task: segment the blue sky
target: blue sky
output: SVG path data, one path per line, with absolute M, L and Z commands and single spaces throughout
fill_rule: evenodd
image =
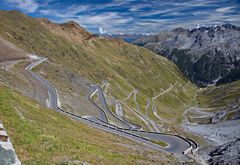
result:
M 183 0 L 0 0 L 0 10 L 19 10 L 31 16 L 48 18 L 53 21 L 61 23 L 71 20 L 75 21 L 88 30 L 95 33 L 107 33 L 105 32 L 114 33 L 156 33 L 162 30 L 169 30 L 178 27 L 192 28 L 204 25 L 206 26 L 218 24 L 229 23 L 240 25 L 240 0 L 193 0 L 189 1 Z

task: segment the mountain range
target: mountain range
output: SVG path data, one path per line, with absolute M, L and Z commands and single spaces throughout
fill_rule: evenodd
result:
M 156 35 L 145 36 L 136 38 L 135 35 L 131 41 L 129 34 L 126 41 L 142 46 L 171 60 L 188 76 L 190 80 L 200 86 L 206 86 L 216 84 L 222 84 L 232 82 L 240 79 L 240 27 L 230 24 L 226 24 L 219 26 L 206 27 L 194 28 L 195 29 L 176 28 L 170 31 L 163 31 Z
M 168 32 L 162 32 L 157 35 L 122 35 L 122 38 L 137 45 L 131 44 L 116 38 L 117 36 L 99 36 L 89 32 L 74 21 L 59 24 L 44 18 L 33 18 L 18 11 L 0 11 L 0 102 L 0 117 L 10 137 L 19 159 L 25 164 L 85 164 L 89 163 L 96 164 L 180 164 L 196 164 L 194 157 L 201 157 L 208 162 L 218 161 L 220 157 L 211 153 L 216 149 L 227 146 L 233 153 L 228 162 L 237 157 L 239 147 L 234 145 L 240 131 L 236 126 L 240 116 L 239 95 L 240 87 L 238 79 L 239 57 L 239 27 L 228 24 L 209 28 L 189 29 L 178 28 Z M 145 131 L 150 132 L 152 136 L 146 137 L 149 142 L 166 148 L 164 152 L 152 148 L 132 140 L 128 140 L 126 136 L 120 137 L 126 130 L 128 136 L 144 135 Z M 186 143 L 191 145 L 194 141 L 201 152 L 197 153 L 189 153 L 191 160 L 181 154 Z M 49 108 L 50 97 L 57 102 L 58 106 L 63 109 L 60 113 Z M 104 132 L 95 125 L 100 122 L 101 127 L 105 125 L 104 130 L 121 128 L 117 136 L 108 131 Z M 229 83 L 216 86 L 211 86 L 204 88 L 198 88 L 192 81 L 201 86 L 214 84 Z M 106 113 L 107 122 L 102 120 L 99 109 Z M 124 123 L 130 123 L 131 127 L 139 130 L 130 130 Z M 173 149 L 177 150 L 181 156 L 172 153 Z M 170 135 L 178 139 L 177 141 L 169 139 Z M 79 115 L 85 122 L 75 119 Z M 184 139 L 190 139 L 184 143 L 177 143 Z M 53 85 L 55 93 L 49 92 Z M 225 160 L 226 152 L 220 158 Z M 166 140 L 157 139 L 160 135 Z M 74 118 L 64 114 L 73 114 Z M 221 150 L 217 150 L 216 154 L 221 154 Z M 87 120 L 94 120 L 88 125 Z M 199 127 L 194 131 L 190 131 L 195 127 Z M 34 61 L 38 64 L 33 68 Z M 55 99 L 49 95 L 56 95 Z M 230 131 L 222 131 L 223 128 Z M 210 147 L 210 151 L 204 149 Z M 210 157 L 204 157 L 205 153 Z M 48 83 L 48 87 L 43 85 Z M 192 139 L 192 143 L 188 142 Z

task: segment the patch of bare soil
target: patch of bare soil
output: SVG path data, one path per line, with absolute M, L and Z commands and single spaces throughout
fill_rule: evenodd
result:
M 61 24 L 57 24 L 50 21 L 47 19 L 40 18 L 36 19 L 38 21 L 45 27 L 53 33 L 60 36 L 65 38 L 72 42 L 84 43 L 83 42 L 84 40 L 88 40 L 95 36 L 94 35 L 88 32 L 82 27 L 76 23 L 72 21 L 66 22 L 68 23 Z
M 0 62 L 14 60 L 21 59 L 25 59 L 26 57 L 26 52 L 23 50 L 17 47 L 13 44 L 12 43 L 1 38 L 0 39 Z

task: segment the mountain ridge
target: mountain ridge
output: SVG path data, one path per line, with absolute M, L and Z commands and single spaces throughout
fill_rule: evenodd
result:
M 94 37 L 95 35 L 89 32 L 85 29 L 82 27 L 77 23 L 73 21 L 69 21 L 64 23 L 59 23 L 61 24 L 55 23 L 53 22 L 48 19 L 44 18 L 36 18 L 36 20 L 49 30 L 52 32 L 53 32 L 58 35 L 65 37 L 69 40 L 72 41 L 82 42 L 84 40 L 88 40 Z
M 220 26 L 206 27 L 195 28 L 193 29 L 176 28 L 168 32 L 160 32 L 159 34 L 152 36 L 140 38 L 134 41 L 133 43 L 142 46 L 151 50 L 154 52 L 162 55 L 173 61 L 173 62 L 179 66 L 179 67 L 192 81 L 201 86 L 204 86 L 212 84 L 219 84 L 232 82 L 240 79 L 239 75 L 234 73 L 239 73 L 240 67 L 240 58 L 239 54 L 240 50 L 240 27 L 233 25 L 229 24 L 225 24 Z
M 180 69 L 187 75 L 190 80 L 199 86 L 217 85 L 224 84 L 239 80 L 240 66 L 239 68 L 240 62 L 239 61 L 240 57 L 238 56 L 240 49 L 239 39 L 240 27 L 232 24 L 227 23 L 222 25 L 207 26 L 203 26 L 198 28 L 188 29 L 182 27 L 178 27 L 173 29 L 169 31 L 163 31 L 158 34 L 154 35 L 141 35 L 129 34 L 125 35 L 123 34 L 108 36 L 110 37 L 122 39 L 126 41 L 137 45 L 142 46 L 169 59 L 179 66 Z

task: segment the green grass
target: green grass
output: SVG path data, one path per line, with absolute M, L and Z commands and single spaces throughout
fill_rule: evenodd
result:
M 157 105 L 158 111 L 167 111 L 173 114 L 169 116 L 165 115 L 168 118 L 175 118 L 177 111 L 181 112 L 187 107 L 191 105 L 193 101 L 195 87 L 190 83 L 189 87 L 184 91 L 179 90 L 182 86 L 186 85 L 188 81 L 185 77 L 173 63 L 165 58 L 155 54 L 150 51 L 121 41 L 101 38 L 93 38 L 89 40 L 85 40 L 81 43 L 76 42 L 74 43 L 60 36 L 55 35 L 42 26 L 35 20 L 18 12 L 5 12 L 1 11 L 0 34 L 3 38 L 9 40 L 30 53 L 34 53 L 48 57 L 50 66 L 39 67 L 35 69 L 48 75 L 44 75 L 63 93 L 66 93 L 69 86 L 74 89 L 65 77 L 65 74 L 71 74 L 77 77 L 81 76 L 89 80 L 93 83 L 100 83 L 103 81 L 107 81 L 111 84 L 109 88 L 109 94 L 118 99 L 123 100 L 135 88 L 139 90 L 139 104 L 143 112 L 146 105 L 146 100 L 150 99 L 159 93 L 162 89 L 166 90 L 170 84 L 178 84 L 179 88 L 170 92 L 162 98 L 159 98 Z M 64 72 L 55 72 L 60 70 Z
M 0 85 L 0 120 L 3 121 L 5 127 L 10 137 L 16 151 L 23 164 L 34 164 L 38 165 L 45 164 L 71 164 L 72 161 L 80 161 L 95 164 L 135 164 L 139 161 L 144 162 L 147 164 L 169 162 L 172 158 L 166 158 L 164 153 L 157 153 L 153 151 L 140 151 L 141 149 L 132 150 L 132 148 L 124 147 L 120 144 L 132 145 L 135 143 L 123 138 L 94 129 L 73 120 L 65 116 L 48 109 L 46 109 L 40 106 L 34 101 L 10 89 Z M 157 158 L 151 159 L 149 155 L 156 154 Z
M 197 98 L 196 96 L 197 102 L 197 107 L 202 108 L 202 111 L 210 112 L 214 113 L 215 112 L 226 110 L 228 111 L 226 115 L 226 120 L 231 120 L 235 118 L 239 104 L 238 102 L 240 95 L 239 96 L 240 90 L 240 81 L 236 81 L 228 84 L 216 86 L 207 87 L 197 92 Z M 188 113 L 189 118 L 191 122 L 200 123 L 211 123 L 211 117 L 201 118 L 191 118 L 191 116 L 196 116 L 199 114 L 193 111 Z
M 229 84 L 210 87 L 209 87 L 198 93 L 198 104 L 203 107 L 212 108 L 216 108 L 220 107 L 225 106 L 236 98 L 239 97 L 240 89 L 240 81 L 236 81 Z
M 155 100 L 159 116 L 169 121 L 170 123 L 164 123 L 164 126 L 168 127 L 173 131 L 172 126 L 182 134 L 182 130 L 179 128 L 179 124 L 182 120 L 182 114 L 185 109 L 195 104 L 194 98 L 196 90 L 195 86 L 191 82 L 183 91 L 183 87 L 188 84 L 188 80 L 172 62 L 143 48 L 139 47 L 116 40 L 112 40 L 101 38 L 93 38 L 90 40 L 84 40 L 83 43 L 73 42 L 52 33 L 41 25 L 35 20 L 20 13 L 16 12 L 6 12 L 0 11 L 1 18 L 0 25 L 0 36 L 12 42 L 30 53 L 34 53 L 40 55 L 45 56 L 49 59 L 33 70 L 37 72 L 47 79 L 58 89 L 63 105 L 67 110 L 84 115 L 89 114 L 89 110 L 73 107 L 71 103 L 64 102 L 64 96 L 72 96 L 70 100 L 79 101 L 82 105 L 82 100 L 79 99 L 79 95 L 86 97 L 87 92 L 83 90 L 80 81 L 76 78 L 80 77 L 89 80 L 91 84 L 100 83 L 107 80 L 110 84 L 108 91 L 109 96 L 123 101 L 134 88 L 138 90 L 137 100 L 141 109 L 142 113 L 145 113 L 146 100 L 158 95 L 162 90 L 166 90 L 171 84 L 176 84 L 174 89 Z M 141 125 L 146 128 L 145 124 L 137 117 L 134 117 L 132 112 L 127 112 L 127 119 Z M 131 98 L 127 103 L 130 108 L 136 108 L 135 104 Z M 148 113 L 153 120 L 157 120 L 151 111 Z M 130 110 L 124 108 L 125 112 Z

